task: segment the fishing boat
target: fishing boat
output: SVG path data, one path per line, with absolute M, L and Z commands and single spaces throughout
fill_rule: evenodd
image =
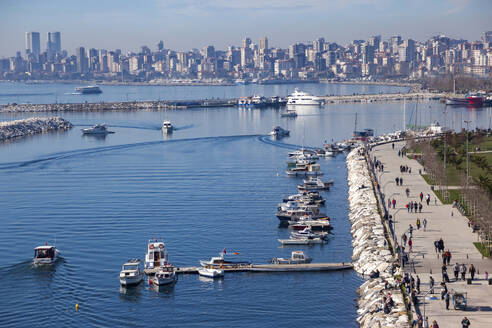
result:
M 97 124 L 91 127 L 92 128 L 87 128 L 81 129 L 81 130 L 83 134 L 100 135 L 104 135 L 114 133 L 113 131 L 109 131 L 104 123 L 100 124 Z
M 127 262 L 123 264 L 122 269 L 119 276 L 120 284 L 123 286 L 131 286 L 138 285 L 143 279 L 144 273 L 141 269 L 141 261 L 138 259 L 131 259 L 127 261 Z
M 279 126 L 275 126 L 269 134 L 270 135 L 273 137 L 279 138 L 282 137 L 289 136 L 290 132 L 289 130 L 286 130 Z
M 273 258 L 270 262 L 273 264 L 300 264 L 311 263 L 312 260 L 313 259 L 305 255 L 303 251 L 293 251 L 290 258 Z
M 165 133 L 169 134 L 173 132 L 174 128 L 170 121 L 164 121 L 162 125 L 162 131 Z
M 51 264 L 56 262 L 60 253 L 56 247 L 57 246 L 52 246 L 47 243 L 43 246 L 39 246 L 34 249 L 34 254 L 33 263 L 36 264 Z
M 177 276 L 173 265 L 169 263 L 159 267 L 159 269 L 155 275 L 152 280 L 152 284 L 153 284 L 157 286 L 162 286 L 171 284 L 176 282 L 177 280 Z
M 235 261 L 225 260 L 226 252 L 225 248 L 217 257 L 213 257 L 209 260 L 208 261 L 202 260 L 200 260 L 200 265 L 205 268 L 223 269 L 224 268 L 234 268 L 247 266 L 251 264 L 251 262 L 249 261 Z M 238 253 L 234 253 L 232 254 L 236 254 Z
M 224 275 L 224 270 L 211 268 L 203 268 L 203 267 L 198 269 L 198 273 L 201 277 L 202 276 L 210 278 L 216 278 L 223 277 Z
M 154 274 L 158 272 L 160 268 L 168 265 L 169 263 L 168 258 L 168 254 L 163 241 L 156 238 L 148 241 L 147 252 L 145 256 L 145 272 L 148 274 Z

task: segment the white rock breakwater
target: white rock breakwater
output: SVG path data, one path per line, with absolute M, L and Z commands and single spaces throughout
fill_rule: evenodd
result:
M 0 141 L 3 141 L 15 138 L 51 131 L 67 130 L 72 128 L 74 126 L 69 122 L 60 117 L 46 117 L 44 118 L 32 118 L 14 121 L 0 122 Z
M 360 274 L 367 275 L 379 271 L 379 277 L 368 280 L 358 289 L 359 296 L 358 307 L 358 316 L 357 320 L 361 327 L 409 327 L 409 321 L 402 293 L 399 288 L 395 288 L 398 284 L 394 277 L 392 272 L 394 260 L 386 241 L 384 227 L 378 209 L 377 201 L 372 187 L 372 183 L 367 165 L 362 152 L 362 148 L 356 148 L 347 157 L 349 193 L 349 219 L 352 225 L 351 230 L 353 238 L 353 254 L 352 258 L 355 270 Z M 392 300 L 391 304 L 385 308 L 385 304 L 389 298 L 388 293 Z

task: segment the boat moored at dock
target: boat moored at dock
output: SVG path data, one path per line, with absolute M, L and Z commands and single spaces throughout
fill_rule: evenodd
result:
M 290 258 L 273 258 L 270 262 L 274 264 L 300 264 L 311 263 L 313 259 L 305 255 L 303 251 L 293 251 Z
M 296 88 L 293 93 L 288 96 L 287 101 L 287 105 L 309 105 L 313 106 L 314 105 L 319 106 L 323 104 L 324 100 L 323 99 L 305 92 L 301 91 L 300 91 Z
M 145 256 L 145 274 L 154 274 L 158 272 L 161 267 L 166 267 L 169 263 L 168 258 L 168 254 L 163 241 L 156 238 L 148 241 L 147 252 Z
M 119 276 L 120 284 L 123 286 L 134 286 L 139 284 L 143 279 L 144 273 L 141 267 L 141 261 L 138 259 L 131 259 L 122 265 L 122 269 Z
M 213 257 L 209 260 L 208 261 L 202 260 L 200 260 L 200 265 L 205 268 L 223 269 L 241 267 L 250 265 L 252 263 L 249 261 L 235 261 L 225 260 L 226 252 L 224 249 L 217 257 Z
M 203 267 L 198 269 L 198 273 L 201 277 L 202 276 L 209 278 L 219 278 L 224 276 L 224 270 L 211 268 L 203 268 Z
M 177 276 L 175 272 L 175 269 L 173 265 L 169 263 L 167 263 L 159 268 L 152 280 L 152 284 L 158 286 L 163 286 L 171 284 L 176 282 L 177 280 Z

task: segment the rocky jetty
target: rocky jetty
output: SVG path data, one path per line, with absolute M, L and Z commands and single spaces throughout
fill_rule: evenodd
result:
M 349 192 L 349 219 L 351 223 L 351 231 L 353 238 L 353 254 L 352 258 L 355 270 L 360 274 L 368 276 L 372 274 L 378 276 L 365 282 L 358 290 L 359 297 L 358 306 L 358 316 L 357 320 L 361 327 L 409 327 L 409 320 L 402 294 L 394 275 L 401 271 L 393 272 L 394 258 L 388 246 L 385 236 L 385 231 L 379 211 L 369 171 L 361 148 L 356 148 L 347 157 Z
M 66 130 L 70 129 L 74 126 L 69 122 L 60 117 L 46 117 L 42 118 L 32 118 L 14 121 L 0 122 L 0 141 L 3 141 L 15 138 L 51 131 L 55 131 Z

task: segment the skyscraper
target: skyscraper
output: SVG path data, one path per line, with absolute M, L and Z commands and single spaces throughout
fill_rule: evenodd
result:
M 61 54 L 61 33 L 59 32 L 48 32 L 47 37 L 48 35 L 47 42 L 47 50 L 48 56 L 51 60 L 56 54 Z
M 260 54 L 263 55 L 268 53 L 268 38 L 265 36 L 260 39 L 260 44 L 259 51 L 260 49 Z
M 39 32 L 26 32 L 26 54 L 31 54 L 36 58 L 38 58 L 40 54 L 40 36 Z
M 75 52 L 77 59 L 77 72 L 82 73 L 88 72 L 87 71 L 88 64 L 85 49 L 84 47 L 78 47 Z
M 315 53 L 320 53 L 324 51 L 325 38 L 318 38 L 317 40 L 313 41 L 313 49 Z

